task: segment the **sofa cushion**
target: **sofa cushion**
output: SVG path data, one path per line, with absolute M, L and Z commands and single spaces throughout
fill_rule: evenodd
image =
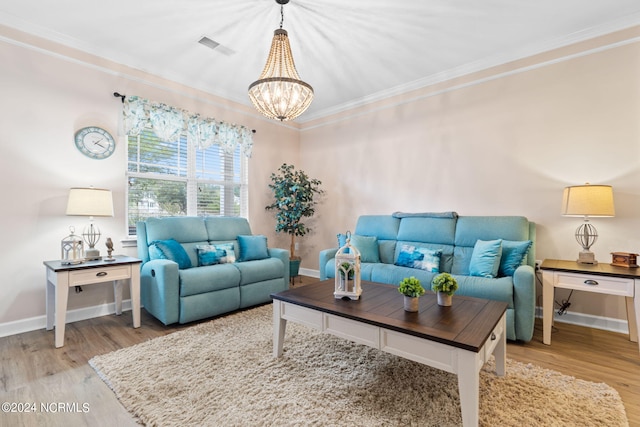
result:
M 370 274 L 370 280 L 376 282 L 398 285 L 402 279 L 412 276 L 420 280 L 425 289 L 429 289 L 431 281 L 436 274 L 425 270 L 416 269 L 412 268 L 393 265 L 379 263 L 377 264 L 367 264 L 371 265 Z M 398 294 L 400 298 L 402 296 Z
M 439 273 L 440 269 L 440 261 L 442 253 L 442 250 L 438 249 L 430 249 L 425 247 L 409 245 L 406 244 L 401 246 L 395 265 L 420 269 L 435 273 Z
M 208 241 L 207 231 L 202 218 L 196 217 L 163 217 L 161 218 L 148 218 L 146 221 L 146 227 L 147 243 L 149 244 L 154 241 L 159 240 L 174 239 L 180 243 Z
M 351 240 L 351 245 L 357 249 L 360 253 L 361 257 L 361 262 L 379 263 L 380 259 L 378 243 L 378 239 L 374 236 L 370 236 L 352 235 Z
M 216 241 L 228 241 L 235 240 L 237 235 L 252 235 L 251 230 L 247 219 L 240 217 L 207 217 L 204 221 L 204 225 L 208 234 L 208 240 L 213 242 Z
M 399 226 L 400 224 L 400 219 L 392 217 L 388 215 L 363 215 L 358 218 L 354 235 L 355 234 L 369 236 L 375 236 L 382 240 L 396 240 Z
M 488 278 L 496 277 L 499 269 L 502 252 L 502 239 L 496 239 L 487 241 L 477 240 L 474 247 L 469 266 L 469 275 Z
M 240 271 L 240 285 L 243 285 L 260 282 L 272 279 L 282 278 L 284 274 L 284 270 L 285 266 L 281 260 L 277 258 L 266 258 L 266 259 L 235 263 L 234 266 Z M 288 264 L 285 268 L 289 268 Z
M 239 262 L 244 262 L 254 260 L 261 260 L 269 257 L 266 235 L 238 235 L 237 238 L 239 249 L 239 256 L 237 260 Z
M 181 297 L 215 291 L 239 286 L 240 282 L 240 271 L 232 264 L 220 264 L 216 265 L 206 266 L 179 271 L 179 277 L 180 295 Z
M 227 254 L 222 250 L 217 248 L 213 245 L 197 245 L 196 247 L 198 258 L 198 266 L 203 266 L 214 265 L 220 263 L 220 259 Z
M 150 243 L 149 250 L 151 259 L 167 259 L 177 263 L 179 269 L 187 269 L 192 267 L 191 260 L 182 245 L 174 239 L 167 239 L 165 240 L 157 240 Z
M 406 217 L 401 220 L 398 232 L 398 240 L 433 243 L 434 244 L 442 244 L 453 245 L 456 226 L 456 218 L 413 217 Z
M 471 296 L 477 298 L 489 299 L 508 303 L 508 308 L 514 308 L 514 292 L 513 277 L 493 278 L 485 278 L 473 276 L 452 275 L 458 282 L 459 287 L 455 294 L 456 295 Z
M 532 240 L 520 241 L 503 240 L 502 245 L 502 254 L 498 274 L 500 276 L 513 276 L 516 270 L 523 262 L 532 244 Z

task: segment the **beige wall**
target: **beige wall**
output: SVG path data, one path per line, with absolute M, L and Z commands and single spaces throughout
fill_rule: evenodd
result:
M 354 229 L 357 217 L 362 214 L 389 214 L 395 211 L 456 211 L 462 215 L 523 215 L 538 224 L 537 258 L 575 259 L 580 248 L 572 235 L 582 220 L 560 216 L 561 193 L 565 186 L 587 182 L 613 185 L 617 214 L 615 218 L 591 220 L 601 234 L 593 249 L 600 262 L 611 262 L 610 251 L 640 252 L 640 230 L 638 226 L 640 205 L 640 42 L 626 43 L 639 32 L 633 30 L 553 52 L 390 99 L 336 116 L 305 124 L 301 133 L 301 165 L 309 174 L 322 180 L 328 195 L 319 209 L 315 234 L 302 242 L 307 253 L 302 267 L 318 269 L 317 250 L 336 246 L 335 233 Z M 626 319 L 624 300 L 618 297 L 573 293 L 571 311 Z M 558 290 L 557 299 L 566 298 L 566 293 Z

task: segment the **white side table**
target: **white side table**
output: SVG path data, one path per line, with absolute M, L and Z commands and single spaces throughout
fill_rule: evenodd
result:
M 638 326 L 640 322 L 640 269 L 613 266 L 607 263 L 600 263 L 596 265 L 590 265 L 580 264 L 575 261 L 545 259 L 541 266 L 543 285 L 543 344 L 551 345 L 551 335 L 554 307 L 554 294 L 555 288 L 560 288 L 622 296 L 626 299 L 627 318 L 629 330 L 629 337 L 631 342 L 638 342 Z
M 55 348 L 64 346 L 64 338 L 69 288 L 77 286 L 113 281 L 116 310 L 116 314 L 122 314 L 122 280 L 129 280 L 134 329 L 140 327 L 140 259 L 126 256 L 116 256 L 114 261 L 99 260 L 86 262 L 76 265 L 62 265 L 60 261 L 45 261 L 47 283 L 46 288 L 46 330 L 52 330 L 55 322 Z

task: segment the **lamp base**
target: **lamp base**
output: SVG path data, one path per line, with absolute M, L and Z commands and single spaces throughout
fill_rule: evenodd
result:
M 99 260 L 101 259 L 100 252 L 98 249 L 92 248 L 90 248 L 85 250 L 85 260 Z
M 583 251 L 579 252 L 579 257 L 577 261 L 580 264 L 597 265 L 598 263 L 595 259 L 594 253 L 590 251 Z

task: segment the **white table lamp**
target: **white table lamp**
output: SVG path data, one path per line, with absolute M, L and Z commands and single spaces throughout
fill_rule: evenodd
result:
M 612 187 L 607 185 L 587 185 L 569 186 L 564 189 L 562 207 L 562 215 L 567 216 L 584 216 L 584 223 L 577 228 L 575 234 L 576 239 L 583 249 L 579 254 L 578 263 L 587 264 L 597 264 L 594 254 L 590 250 L 591 246 L 596 242 L 598 236 L 596 228 L 589 223 L 589 217 L 615 217 L 615 212 Z
M 85 249 L 85 259 L 90 260 L 100 259 L 100 252 L 95 247 L 100 238 L 101 234 L 99 229 L 94 223 L 94 217 L 111 217 L 114 215 L 113 208 L 113 202 L 111 190 L 92 188 L 70 188 L 66 214 L 76 216 L 88 216 L 90 221 L 89 225 L 84 228 L 82 235 L 89 248 Z

